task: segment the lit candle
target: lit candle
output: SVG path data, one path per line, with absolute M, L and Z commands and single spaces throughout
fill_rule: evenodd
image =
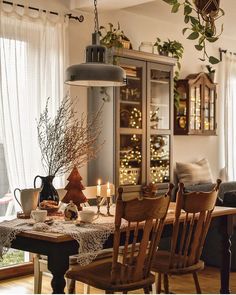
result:
M 101 181 L 102 180 L 98 179 L 97 190 L 97 196 L 101 196 Z
M 111 195 L 110 183 L 108 181 L 107 186 L 107 197 L 110 197 Z

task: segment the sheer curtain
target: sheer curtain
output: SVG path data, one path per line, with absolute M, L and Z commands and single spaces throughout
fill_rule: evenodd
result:
M 236 180 L 236 151 L 235 153 L 236 145 L 236 56 L 231 53 L 227 53 L 223 55 L 223 59 L 220 68 L 220 97 L 219 101 L 220 121 L 224 124 L 219 124 L 219 128 L 220 144 L 219 143 L 220 151 L 220 157 L 221 161 L 220 166 L 224 169 L 224 173 L 225 179 L 229 181 Z
M 46 175 L 41 164 L 41 156 L 38 144 L 37 133 L 37 119 L 44 108 L 48 97 L 50 97 L 49 111 L 53 117 L 64 94 L 64 73 L 66 62 L 66 46 L 67 42 L 66 37 L 67 24 L 63 16 L 53 16 L 42 12 L 31 14 L 31 12 L 25 9 L 20 11 L 14 5 L 9 12 L 9 5 L 5 6 L 3 4 L 0 8 L 0 123 L 3 133 L 3 141 L 6 158 L 7 169 L 11 191 L 17 187 L 22 188 L 33 187 L 33 180 L 36 175 Z M 56 186 L 58 187 L 63 185 L 63 180 L 58 178 Z

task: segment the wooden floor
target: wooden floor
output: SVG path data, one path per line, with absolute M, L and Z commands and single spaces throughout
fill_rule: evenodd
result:
M 15 295 L 24 294 L 33 294 L 33 276 L 27 276 L 19 278 L 10 280 L 0 281 L 0 294 L 17 294 Z M 199 274 L 199 279 L 203 294 L 204 293 L 212 293 L 216 294 L 219 293 L 219 273 L 218 269 L 208 267 Z M 171 292 L 179 294 L 188 294 L 195 293 L 194 285 L 191 276 L 188 275 L 180 277 L 170 277 L 170 284 Z M 50 282 L 51 278 L 47 274 L 43 278 L 43 293 L 46 294 L 51 293 Z M 231 273 L 231 292 L 236 294 L 236 272 Z M 83 293 L 83 287 L 81 283 L 77 283 L 77 293 Z M 91 293 L 95 294 L 104 293 L 103 291 L 96 289 L 91 288 Z M 130 293 L 144 293 L 140 290 Z

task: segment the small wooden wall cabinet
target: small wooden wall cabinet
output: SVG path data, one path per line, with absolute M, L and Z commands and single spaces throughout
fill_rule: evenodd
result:
M 177 83 L 177 90 L 180 94 L 179 107 L 174 109 L 174 135 L 216 135 L 216 84 L 211 81 L 210 77 L 205 73 L 199 73 L 197 74 L 192 74 L 186 77 L 186 79 L 180 80 Z

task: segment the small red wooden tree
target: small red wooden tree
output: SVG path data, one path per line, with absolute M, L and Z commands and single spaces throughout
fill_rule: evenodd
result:
M 82 206 L 81 208 L 80 204 L 86 202 L 87 200 L 83 192 L 81 191 L 85 189 L 85 188 L 82 183 L 82 178 L 77 168 L 75 166 L 67 179 L 69 181 L 65 188 L 66 191 L 67 189 L 67 193 L 66 194 L 61 201 L 64 203 L 69 203 L 71 200 L 77 206 L 78 210 L 82 210 Z

